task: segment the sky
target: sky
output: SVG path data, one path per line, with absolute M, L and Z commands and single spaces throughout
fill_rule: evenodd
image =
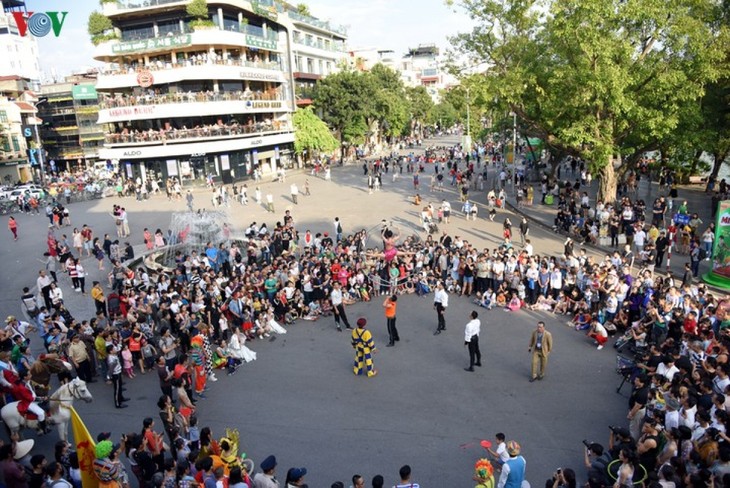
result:
M 391 49 L 399 56 L 405 53 L 409 47 L 415 47 L 420 44 L 437 44 L 443 51 L 449 47 L 448 37 L 457 33 L 470 30 L 473 24 L 463 11 L 446 5 L 445 0 L 304 0 L 315 17 L 348 27 L 348 48 L 366 48 Z M 100 8 L 98 0 L 25 0 L 29 11 L 68 11 L 68 16 L 58 38 L 51 35 L 38 39 L 42 70 L 46 79 L 50 79 L 53 74 L 62 79 L 63 75 L 100 65 L 93 58 L 94 47 L 91 43 L 85 26 L 90 12 Z

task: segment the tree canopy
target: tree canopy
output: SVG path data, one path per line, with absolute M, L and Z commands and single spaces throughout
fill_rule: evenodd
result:
M 348 144 L 358 144 L 363 142 L 368 134 L 379 134 L 388 137 L 396 137 L 410 134 L 414 128 L 430 120 L 429 114 L 433 107 L 433 102 L 424 87 L 406 87 L 397 72 L 381 64 L 377 64 L 369 72 L 364 72 L 345 69 L 319 80 L 315 88 L 314 103 L 317 110 L 321 111 L 324 121 L 334 130 L 338 132 L 343 143 Z
M 658 149 L 664 139 L 675 131 L 688 104 L 698 104 L 708 84 L 719 79 L 726 69 L 724 50 L 728 40 L 727 28 L 719 20 L 721 14 L 714 0 L 463 0 L 462 4 L 477 25 L 472 32 L 458 35 L 454 40 L 459 49 L 477 62 L 487 62 L 490 68 L 482 77 L 483 86 L 501 104 L 518 115 L 523 133 L 541 138 L 554 149 L 586 158 L 592 173 L 600 179 L 599 198 L 615 199 L 617 179 L 615 162 L 625 162 L 618 172 L 626 170 L 648 150 Z
M 296 132 L 296 136 L 294 146 L 296 154 L 305 155 L 306 159 L 310 159 L 313 153 L 334 151 L 338 147 L 338 143 L 327 126 L 314 112 L 311 107 L 306 107 L 295 112 L 293 116 L 293 122 Z

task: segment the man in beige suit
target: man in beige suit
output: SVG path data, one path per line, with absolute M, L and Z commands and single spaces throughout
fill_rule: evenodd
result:
M 532 353 L 531 372 L 530 382 L 534 382 L 536 379 L 541 380 L 543 379 L 549 355 L 552 349 L 552 338 L 551 333 L 545 330 L 545 323 L 541 321 L 537 323 L 537 328 L 532 334 L 528 351 Z

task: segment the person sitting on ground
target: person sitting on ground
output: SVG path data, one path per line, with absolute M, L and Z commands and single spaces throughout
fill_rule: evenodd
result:
M 585 309 L 580 309 L 574 317 L 568 324 L 574 326 L 575 330 L 584 330 L 588 329 L 591 325 L 592 315 Z

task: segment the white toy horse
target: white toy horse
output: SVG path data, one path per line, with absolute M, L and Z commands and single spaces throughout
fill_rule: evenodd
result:
M 57 425 L 60 440 L 67 441 L 68 437 L 68 424 L 71 418 L 70 407 L 72 407 L 74 399 L 82 400 L 88 403 L 94 399 L 88 389 L 86 383 L 78 378 L 62 386 L 55 392 L 51 396 L 49 400 L 50 406 L 50 411 L 47 417 L 48 423 Z M 8 428 L 13 433 L 18 432 L 23 428 L 38 428 L 38 421 L 28 419 L 20 415 L 17 408 L 18 401 L 6 404 L 0 411 L 0 415 Z

